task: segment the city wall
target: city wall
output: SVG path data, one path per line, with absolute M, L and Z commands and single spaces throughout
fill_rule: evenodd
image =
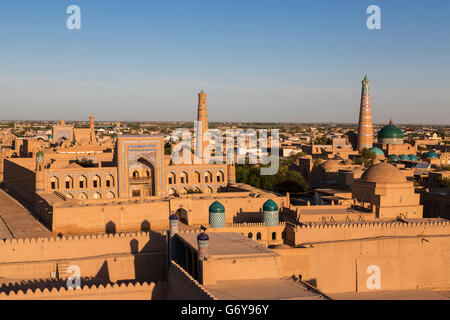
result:
M 78 289 L 67 289 L 66 287 L 47 289 L 37 289 L 34 291 L 30 289 L 25 291 L 20 290 L 16 292 L 13 291 L 8 293 L 2 292 L 0 294 L 0 300 L 57 300 L 61 299 L 68 300 L 93 300 L 144 300 L 157 299 L 161 298 L 158 292 L 158 288 L 165 285 L 164 283 L 144 282 L 142 283 L 115 284 L 84 286 Z
M 280 255 L 278 263 L 280 270 L 280 276 L 301 275 L 302 280 L 306 281 L 326 293 L 361 292 L 376 290 L 380 291 L 393 290 L 414 290 L 422 288 L 443 288 L 448 290 L 450 286 L 450 238 L 450 234 L 436 235 L 432 233 L 441 233 L 437 230 L 425 230 L 423 235 L 408 236 L 409 232 L 414 233 L 417 229 L 406 230 L 398 226 L 399 231 L 393 237 L 380 235 L 379 237 L 353 240 L 349 236 L 347 240 L 316 243 L 297 248 L 273 249 Z M 373 266 L 380 269 L 380 289 L 369 289 L 367 283 L 374 270 L 368 267 Z M 327 229 L 317 229 L 316 232 L 327 238 Z
M 352 222 L 363 221 L 376 218 L 374 212 L 365 212 L 357 210 L 351 210 L 351 206 L 347 204 L 337 205 L 308 205 L 307 206 L 301 205 L 290 205 L 289 207 L 283 208 L 283 219 L 288 222 L 295 223 L 299 222 L 303 223 L 318 222 L 316 223 L 331 222 Z M 308 213 L 304 213 L 307 209 Z
M 350 240 L 385 237 L 426 236 L 450 235 L 450 221 L 435 221 L 433 222 L 413 222 L 409 223 L 403 222 L 381 222 L 363 223 L 341 224 L 317 225 L 303 226 L 287 224 L 286 231 L 286 240 L 289 245 L 297 245 L 331 241 L 339 241 Z
M 245 223 L 227 224 L 225 228 L 211 228 L 207 224 L 208 232 L 233 232 L 240 233 L 246 237 L 254 240 L 259 243 L 271 245 L 283 244 L 283 236 L 286 225 L 284 222 L 280 222 L 278 226 L 268 226 L 263 223 Z
M 262 222 L 262 206 L 270 197 L 245 197 L 234 194 L 231 196 L 218 193 L 206 196 L 188 197 L 175 197 L 167 200 L 154 197 L 146 199 L 132 200 L 121 200 L 116 199 L 108 201 L 93 200 L 81 202 L 60 201 L 53 206 L 52 233 L 73 234 L 92 232 L 121 232 L 169 229 L 169 222 L 168 218 L 171 212 L 182 212 L 181 215 L 189 225 L 205 225 L 209 223 L 209 207 L 214 201 L 218 200 L 224 205 L 226 214 L 226 222 L 229 224 L 243 222 Z M 274 194 L 271 198 L 281 207 L 288 202 L 286 197 L 278 197 Z
M 108 281 L 114 281 L 134 279 L 141 281 L 158 281 L 164 279 L 166 270 L 164 266 L 166 259 L 166 236 L 153 232 L 148 233 L 81 236 L 63 238 L 51 237 L 53 238 L 8 240 L 0 242 L 0 277 L 13 280 L 57 278 L 67 277 L 66 270 L 69 265 L 77 265 L 80 269 L 82 278 L 101 278 Z
M 15 158 L 14 161 L 8 159 L 4 159 L 4 179 L 3 184 L 12 194 L 20 199 L 30 205 L 34 205 L 35 185 L 35 172 L 30 169 L 31 163 L 35 163 L 35 159 L 31 159 L 23 158 L 25 159 Z

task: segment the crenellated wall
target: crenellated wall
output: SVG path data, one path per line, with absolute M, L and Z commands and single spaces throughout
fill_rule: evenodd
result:
M 275 249 L 273 250 L 280 255 L 278 262 L 281 277 L 296 275 L 325 293 L 362 292 L 398 290 L 414 290 L 424 288 L 450 290 L 450 275 L 448 271 L 450 267 L 450 234 L 438 236 L 434 235 L 414 237 L 389 237 L 315 243 L 310 246 L 297 248 Z M 375 275 L 376 270 L 380 285 L 379 289 L 367 286 L 372 281 L 370 277 Z
M 286 222 L 280 222 L 278 226 L 268 226 L 263 223 L 242 223 L 226 224 L 225 228 L 211 228 L 207 224 L 208 232 L 233 232 L 240 233 L 246 237 L 254 240 L 259 243 L 274 245 L 283 243 L 283 233 L 286 226 Z
M 317 225 L 307 225 L 303 226 L 288 224 L 286 228 L 286 234 L 287 240 L 290 245 L 298 245 L 308 243 L 361 239 L 385 237 L 427 236 L 446 235 L 450 235 L 450 221 L 418 222 L 407 223 L 398 221 L 400 222 L 380 222 L 364 223 Z
M 102 300 L 148 300 L 162 298 L 159 294 L 155 294 L 155 288 L 165 286 L 165 283 L 157 283 L 151 282 L 135 283 L 131 283 L 114 284 L 85 286 L 78 289 L 69 289 L 65 287 L 48 289 L 46 288 L 42 290 L 40 289 L 33 290 L 29 289 L 25 291 L 19 290 L 16 292 L 12 291 L 7 293 L 3 292 L 0 293 L 0 300 L 58 300 L 62 299 L 67 300 L 85 300 L 89 299 Z
M 166 259 L 166 236 L 159 233 L 150 232 L 148 233 L 138 233 L 107 235 L 91 235 L 60 238 L 56 237 L 37 239 L 18 239 L 0 241 L 0 277 L 8 279 L 41 279 L 67 276 L 65 270 L 69 265 L 75 265 L 79 267 L 81 272 L 81 277 L 99 277 L 107 280 L 114 281 L 135 279 L 141 281 L 156 281 L 165 279 L 166 275 L 165 263 Z

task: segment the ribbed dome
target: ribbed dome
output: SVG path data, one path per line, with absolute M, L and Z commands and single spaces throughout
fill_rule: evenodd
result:
M 404 135 L 401 129 L 392 124 L 390 124 L 386 126 L 379 130 L 378 134 L 378 138 L 383 139 L 403 139 L 404 137 Z
M 417 156 L 413 154 L 410 154 L 408 155 L 411 161 L 413 161 L 418 162 L 419 160 Z
M 323 163 L 323 168 L 327 171 L 338 171 L 340 162 L 339 160 L 328 160 Z
M 263 211 L 278 211 L 278 205 L 272 199 L 268 199 L 263 205 Z
M 205 233 L 204 232 L 200 233 L 197 237 L 197 240 L 200 241 L 205 241 L 209 240 L 209 236 Z
M 401 154 L 400 156 L 400 160 L 407 161 L 411 160 L 408 155 L 404 154 Z
M 376 154 L 377 155 L 383 155 L 384 157 L 384 152 L 380 149 L 377 147 L 373 147 L 368 150 Z
M 224 207 L 219 201 L 215 201 L 210 205 L 209 210 L 209 212 L 212 213 L 223 213 L 225 212 L 225 208 Z
M 435 158 L 439 158 L 439 155 L 433 151 L 429 151 L 431 152 L 427 152 L 422 155 L 422 157 L 428 159 Z
M 400 157 L 398 155 L 394 154 L 390 155 L 389 158 L 390 160 L 396 162 L 394 161 L 399 161 L 400 159 Z
M 369 168 L 365 171 L 361 177 L 361 180 L 372 182 L 381 183 L 397 183 L 406 182 L 406 177 L 399 169 L 392 165 L 387 163 L 380 163 Z

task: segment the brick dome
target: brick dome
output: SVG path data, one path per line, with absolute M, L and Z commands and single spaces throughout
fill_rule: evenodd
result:
M 324 162 L 323 167 L 326 171 L 338 171 L 340 162 L 339 160 L 328 160 Z
M 406 182 L 406 177 L 399 169 L 392 165 L 387 163 L 381 163 L 373 166 L 369 168 L 365 171 L 361 177 L 361 180 L 372 182 L 381 183 L 399 183 Z

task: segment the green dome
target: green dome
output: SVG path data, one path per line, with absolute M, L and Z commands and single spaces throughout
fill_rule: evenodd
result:
M 42 151 L 38 151 L 36 154 L 36 161 L 39 162 L 43 162 L 44 160 L 44 153 Z
M 209 212 L 212 213 L 223 213 L 225 212 L 225 208 L 224 207 L 220 202 L 216 201 L 215 201 L 210 205 L 209 210 Z
M 413 161 L 418 162 L 419 160 L 417 156 L 413 154 L 410 154 L 408 155 L 411 161 Z
M 386 126 L 379 130 L 378 134 L 378 138 L 383 139 L 403 139 L 404 137 L 403 131 L 391 123 L 390 124 Z
M 278 211 L 278 206 L 272 199 L 268 199 L 263 205 L 263 211 Z
M 384 152 L 380 149 L 377 147 L 373 147 L 369 149 L 369 151 L 375 153 L 377 155 L 384 155 Z
M 393 154 L 389 156 L 389 159 L 392 161 L 399 161 L 400 159 L 400 157 L 398 155 L 394 154 Z
M 431 152 L 427 152 L 422 155 L 422 157 L 428 159 L 435 158 L 439 158 L 439 155 L 433 151 L 429 151 Z
M 409 159 L 411 158 L 407 155 L 405 154 L 401 154 L 403 155 L 400 155 L 400 160 L 407 161 L 411 160 Z

